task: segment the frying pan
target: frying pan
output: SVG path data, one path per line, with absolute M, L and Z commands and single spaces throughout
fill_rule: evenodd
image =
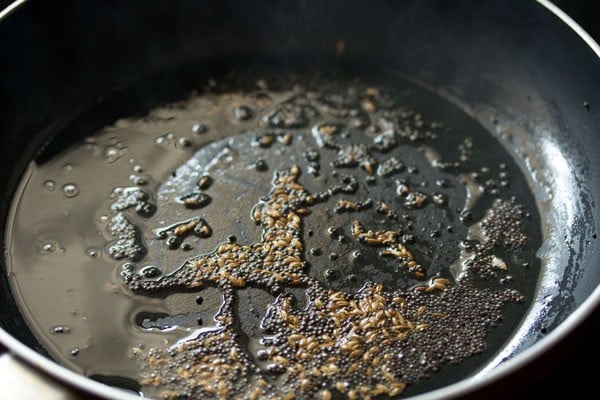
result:
M 516 331 L 481 373 L 422 396 L 429 398 L 464 396 L 497 384 L 547 353 L 585 320 L 600 302 L 600 252 L 597 242 L 600 196 L 600 109 L 600 47 L 550 3 L 514 1 L 481 2 L 407 1 L 238 1 L 198 2 L 64 2 L 60 3 L 19 1 L 3 14 L 0 24 L 0 154 L 3 166 L 0 170 L 0 215 L 4 227 L 11 197 L 29 161 L 75 117 L 111 93 L 173 66 L 244 57 L 249 62 L 271 60 L 282 65 L 309 64 L 314 68 L 382 69 L 400 75 L 445 97 L 479 122 L 509 151 L 529 179 L 541 215 L 544 243 L 538 252 L 543 264 L 532 305 Z M 1 263 L 0 341 L 19 359 L 64 383 L 101 397 L 129 399 L 135 396 L 75 374 L 51 361 L 25 324 L 10 292 L 5 264 Z M 348 43 L 344 57 L 335 57 L 335 45 L 340 39 Z

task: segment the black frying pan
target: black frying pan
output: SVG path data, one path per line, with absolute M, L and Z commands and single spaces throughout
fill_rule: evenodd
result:
M 526 150 L 520 155 L 512 153 L 523 170 L 532 165 L 537 172 L 529 183 L 537 198 L 545 236 L 544 264 L 532 308 L 502 353 L 509 359 L 481 377 L 469 378 L 430 395 L 440 397 L 464 395 L 513 373 L 554 346 L 587 317 L 600 300 L 600 252 L 596 243 L 599 216 L 600 174 L 595 167 L 600 164 L 600 49 L 591 40 L 587 43 L 543 4 L 532 2 L 444 2 L 440 1 L 388 2 L 299 2 L 225 1 L 205 3 L 173 2 L 123 2 L 118 4 L 67 2 L 58 6 L 45 2 L 26 2 L 0 22 L 0 104 L 2 200 L 0 210 L 4 222 L 14 189 L 28 162 L 68 123 L 100 99 L 143 78 L 178 65 L 244 57 L 259 63 L 271 59 L 284 66 L 309 63 L 314 68 L 381 68 L 406 77 L 440 94 L 467 112 L 493 133 L 511 128 L 512 143 L 498 133 L 497 138 L 510 152 L 517 144 Z M 122 392 L 75 375 L 38 354 L 45 354 L 25 324 L 9 290 L 3 265 L 0 340 L 14 353 L 61 380 L 100 396 L 130 398 Z M 339 38 L 349 44 L 344 59 L 331 57 Z

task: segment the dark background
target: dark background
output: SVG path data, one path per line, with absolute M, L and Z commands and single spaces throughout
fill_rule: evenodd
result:
M 555 4 L 570 16 L 580 25 L 598 42 L 600 42 L 600 2 L 597 0 L 554 0 L 553 3 Z
M 555 398 L 561 393 L 565 393 L 576 398 L 587 398 L 589 393 L 597 393 L 597 371 L 593 366 L 600 358 L 600 342 L 597 337 L 600 333 L 600 309 L 597 309 L 592 316 L 575 334 L 571 335 L 559 349 L 554 349 L 537 362 L 545 366 L 543 374 L 539 374 L 540 369 L 535 367 L 536 375 L 528 374 L 527 368 L 511 377 L 510 382 L 504 382 L 505 387 L 499 387 L 495 395 L 486 394 L 485 398 L 502 398 L 527 399 L 544 397 Z M 600 0 L 556 0 L 553 2 L 569 15 L 585 29 L 596 41 L 600 43 Z M 0 0 L 0 9 L 4 8 L 10 1 Z M 4 350 L 0 344 L 0 354 Z M 59 0 L 55 6 L 60 7 Z

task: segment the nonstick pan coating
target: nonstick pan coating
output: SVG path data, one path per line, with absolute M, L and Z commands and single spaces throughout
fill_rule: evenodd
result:
M 242 56 L 259 61 L 272 58 L 287 66 L 296 64 L 366 70 L 377 68 L 409 78 L 451 100 L 495 134 L 528 175 L 542 215 L 545 242 L 539 252 L 544 264 L 533 307 L 497 361 L 523 353 L 490 373 L 488 379 L 509 373 L 560 340 L 598 301 L 600 254 L 596 244 L 600 175 L 594 166 L 599 165 L 600 123 L 600 64 L 597 54 L 561 21 L 537 3 L 503 2 L 485 4 L 432 2 L 294 2 L 222 2 L 191 4 L 181 2 L 108 5 L 103 3 L 66 2 L 57 8 L 45 3 L 26 3 L 0 24 L 0 104 L 1 154 L 4 167 L 0 172 L 2 191 L 1 214 L 4 221 L 14 188 L 30 159 L 73 118 L 110 93 L 157 72 L 181 64 Z M 25 325 L 9 291 L 4 272 L 0 324 L 12 338 L 2 333 L 5 342 L 17 352 L 32 358 L 14 339 L 44 354 Z M 97 393 L 108 389 L 74 376 L 57 366 L 51 372 Z M 343 58 L 333 57 L 337 41 L 343 40 L 349 45 Z M 453 390 L 477 385 L 467 379 Z

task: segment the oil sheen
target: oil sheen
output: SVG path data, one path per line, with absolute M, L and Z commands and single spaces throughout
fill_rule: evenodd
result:
M 502 347 L 525 313 L 534 290 L 539 267 L 535 254 L 541 240 L 538 212 L 526 181 L 508 152 L 473 119 L 437 95 L 398 79 L 238 73 L 201 82 L 179 99 L 156 102 L 139 114 L 111 119 L 101 127 L 57 138 L 65 147 L 32 161 L 13 200 L 6 244 L 12 289 L 28 326 L 53 359 L 75 371 L 101 381 L 158 398 L 369 398 L 376 395 L 405 396 L 437 388 L 473 373 Z

